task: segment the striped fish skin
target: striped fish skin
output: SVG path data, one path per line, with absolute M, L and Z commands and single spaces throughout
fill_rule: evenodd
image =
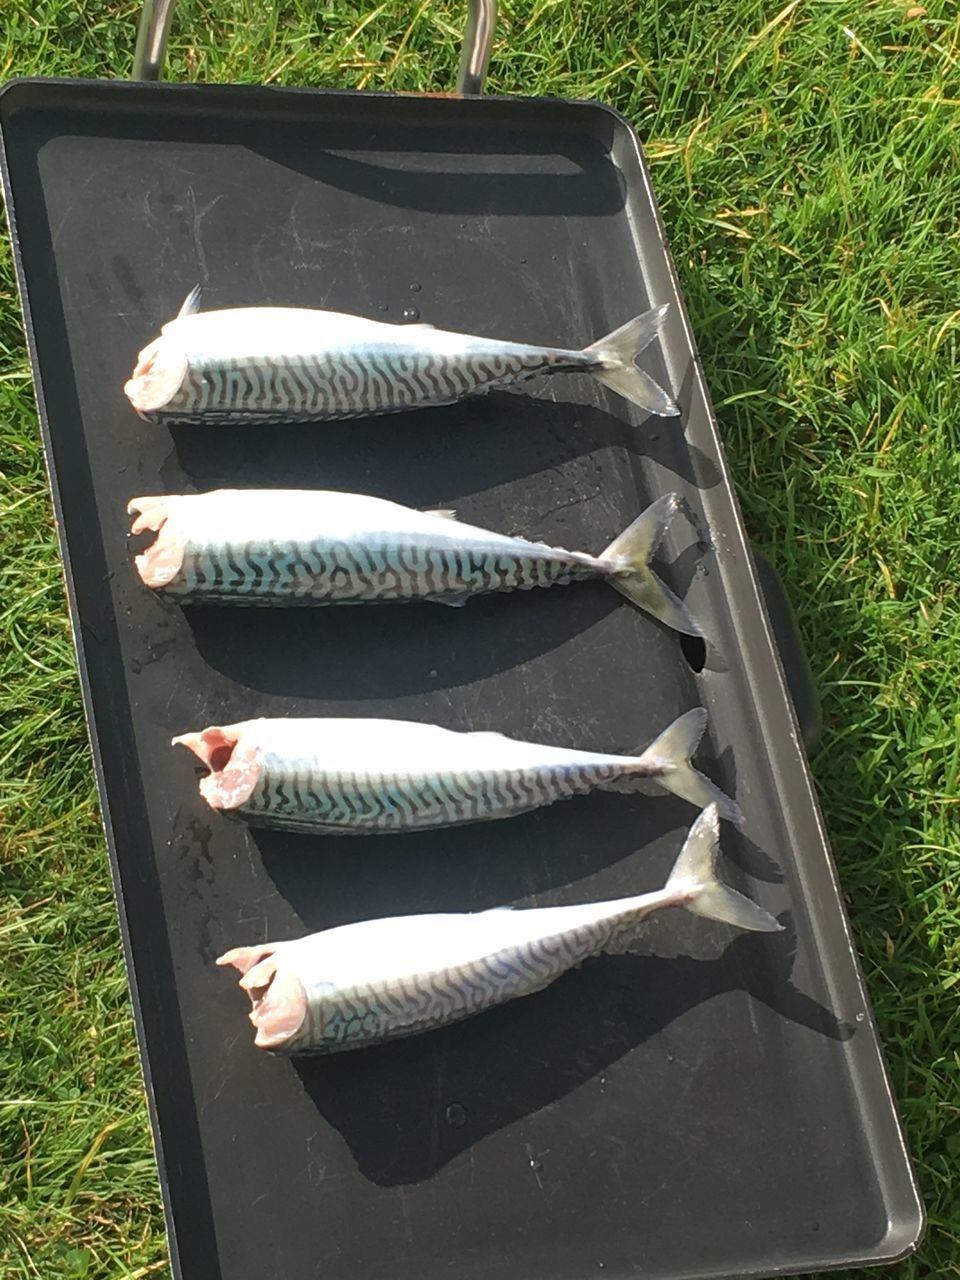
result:
M 186 602 L 264 605 L 287 604 L 349 604 L 417 599 L 457 604 L 476 594 L 530 589 L 609 575 L 622 569 L 597 557 L 547 546 L 460 523 L 450 514 L 417 511 L 376 497 L 326 491 L 266 490 L 222 490 L 204 494 L 136 498 L 127 507 L 137 517 L 132 532 L 155 530 L 159 537 L 135 562 L 144 583 Z
M 204 494 L 149 496 L 131 499 L 127 512 L 135 517 L 131 533 L 156 532 L 156 539 L 135 560 L 143 584 L 181 601 L 251 605 L 338 604 L 422 600 L 457 606 L 477 594 L 525 590 L 600 577 L 640 608 L 678 632 L 699 635 L 700 627 L 684 605 L 654 572 L 650 563 L 681 503 L 675 493 L 658 498 L 598 556 L 556 548 L 461 523 L 449 512 L 422 512 L 372 496 L 328 491 L 286 490 L 219 490 Z
M 700 707 L 676 719 L 638 757 L 580 751 L 518 741 L 493 732 L 462 733 L 427 724 L 399 720 L 319 718 L 255 720 L 183 734 L 172 741 L 190 749 L 210 771 L 200 782 L 200 793 L 211 807 L 229 812 L 255 825 L 331 834 L 376 834 L 445 827 L 506 818 L 596 790 L 638 791 L 653 783 L 700 806 L 717 802 L 723 815 L 737 821 L 741 815 L 735 803 L 689 763 L 706 726 L 706 714 Z
M 429 405 L 449 404 L 471 395 L 523 382 L 536 374 L 588 372 L 650 412 L 675 416 L 679 411 L 670 396 L 634 363 L 636 356 L 657 336 L 667 307 L 655 308 L 581 351 L 501 341 L 437 329 L 427 324 L 393 324 L 342 313 L 297 308 L 267 307 L 198 312 L 199 294 L 194 290 L 176 318 L 162 327 L 161 335 L 141 351 L 125 393 L 141 417 L 153 423 L 276 423 L 300 420 L 321 421 L 396 412 Z
M 615 901 L 568 906 L 390 918 L 349 924 L 293 941 L 235 948 L 219 958 L 217 964 L 234 966 L 242 975 L 240 983 L 251 999 L 257 1046 L 284 1054 L 333 1053 L 423 1032 L 540 991 L 586 959 L 606 951 L 629 949 L 632 931 L 656 911 L 674 907 L 750 930 L 772 932 L 782 928 L 771 915 L 721 882 L 716 875 L 718 816 L 715 805 L 702 812 L 690 831 L 664 889 Z

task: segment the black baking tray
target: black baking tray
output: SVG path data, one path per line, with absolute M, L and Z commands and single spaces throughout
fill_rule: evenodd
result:
M 599 105 L 535 100 L 446 100 L 257 88 L 21 80 L 0 96 L 4 178 L 176 1272 L 186 1280 L 490 1280 L 644 1276 L 654 1280 L 778 1274 L 895 1259 L 914 1247 L 924 1222 L 844 915 L 802 747 L 638 141 L 624 119 Z M 746 810 L 746 828 L 723 835 L 729 876 L 785 922 L 783 935 L 745 935 L 677 913 L 652 923 L 639 954 L 595 959 L 539 995 L 451 1028 L 383 1047 L 299 1064 L 254 1050 L 243 995 L 211 961 L 224 948 L 384 914 L 593 899 L 659 887 L 694 815 L 680 800 L 599 795 L 484 828 L 349 840 L 251 832 L 204 807 L 189 756 L 168 746 L 174 732 L 264 714 L 394 715 L 590 748 L 631 750 L 693 704 L 709 708 L 713 774 Z M 595 584 L 473 601 L 463 611 L 423 606 L 242 612 L 168 605 L 141 588 L 132 569 L 124 508 L 130 496 L 222 485 L 314 486 L 369 491 L 413 505 L 455 507 L 469 522 L 597 551 L 659 493 L 679 491 L 691 523 L 670 535 L 664 569 L 709 633 L 704 655 Z M 657 301 L 673 301 L 660 348 L 647 352 L 649 371 L 678 395 L 682 420 L 647 419 L 582 377 L 544 380 L 533 397 L 508 393 L 372 422 L 258 429 L 155 428 L 137 420 L 120 390 L 136 354 L 199 281 L 208 307 L 250 304 L 320 306 L 530 341 L 580 346 Z

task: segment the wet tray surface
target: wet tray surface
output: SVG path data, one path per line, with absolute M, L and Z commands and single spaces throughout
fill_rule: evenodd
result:
M 798 741 L 639 152 L 625 123 L 598 106 L 544 102 L 442 101 L 255 89 L 21 82 L 0 99 L 8 192 L 141 1041 L 177 1272 L 188 1280 L 397 1280 L 765 1275 L 891 1257 L 910 1246 L 921 1221 Z M 695 811 L 680 801 L 600 794 L 488 827 L 345 841 L 252 831 L 205 808 L 188 753 L 169 748 L 172 733 L 259 715 L 393 715 L 595 749 L 631 751 L 698 702 L 710 710 L 714 776 L 745 808 L 746 831 L 724 831 L 727 876 L 787 923 L 783 935 L 744 935 L 674 912 L 651 923 L 637 954 L 596 959 L 542 993 L 454 1027 L 382 1048 L 296 1063 L 254 1050 L 243 995 L 211 961 L 224 948 L 386 914 L 595 899 L 660 887 Z M 689 512 L 661 567 L 710 633 L 705 668 L 696 675 L 676 639 L 599 583 L 472 601 L 463 611 L 423 605 L 281 611 L 181 610 L 141 589 L 132 566 L 124 507 L 130 496 L 226 485 L 318 486 L 382 494 L 416 507 L 453 507 L 469 522 L 597 552 L 659 492 L 678 490 Z M 677 302 L 647 369 L 679 395 L 683 421 L 647 420 L 585 378 L 544 379 L 535 398 L 508 393 L 367 423 L 252 429 L 151 428 L 137 419 L 121 393 L 135 356 L 198 281 L 207 305 L 312 305 L 535 342 L 584 345 L 655 301 Z

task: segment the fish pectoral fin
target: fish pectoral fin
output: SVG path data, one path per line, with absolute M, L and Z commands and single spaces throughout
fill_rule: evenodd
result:
M 458 518 L 455 509 L 439 508 L 432 508 L 430 509 L 423 509 L 422 513 L 433 516 L 438 518 L 456 521 Z

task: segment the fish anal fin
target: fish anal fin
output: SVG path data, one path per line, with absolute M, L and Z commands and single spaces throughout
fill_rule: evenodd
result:
M 603 949 L 603 953 L 607 955 L 620 955 L 632 953 L 643 949 L 642 937 L 647 918 L 645 914 L 639 914 L 626 922 L 614 932 L 607 944 Z

